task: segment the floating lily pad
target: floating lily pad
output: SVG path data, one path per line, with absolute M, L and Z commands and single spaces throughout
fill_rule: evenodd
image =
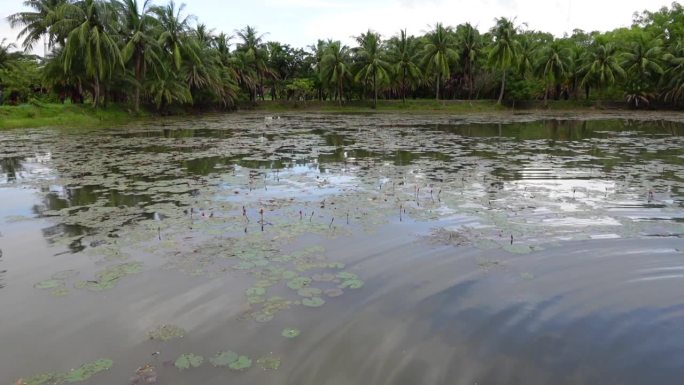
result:
M 262 296 L 266 294 L 266 289 L 265 289 L 261 287 L 251 287 L 253 288 L 248 288 L 246 291 L 246 295 L 249 297 L 258 296 Z
M 302 304 L 305 306 L 310 307 L 319 307 L 324 305 L 326 301 L 319 297 L 313 297 L 311 298 L 306 298 L 302 300 Z
M 174 366 L 180 370 L 184 370 L 192 368 L 196 368 L 202 365 L 204 358 L 200 356 L 193 354 L 183 354 L 175 361 Z
M 287 285 L 290 289 L 294 290 L 298 290 L 311 284 L 312 280 L 310 278 L 306 277 L 296 277 L 288 282 Z
M 286 280 L 290 280 L 296 278 L 298 275 L 298 273 L 293 271 L 284 271 L 282 274 L 282 278 Z
M 322 294 L 322 290 L 318 288 L 310 287 L 305 287 L 303 288 L 298 290 L 298 295 L 305 297 L 314 297 L 319 296 Z
M 42 281 L 35 284 L 34 283 L 34 288 L 41 289 L 54 289 L 63 286 L 65 284 L 63 280 L 55 279 L 50 279 L 48 280 Z
M 77 369 L 71 371 L 65 374 L 64 379 L 64 383 L 70 383 L 79 382 L 87 380 L 94 375 L 100 372 L 110 369 L 113 365 L 113 361 L 108 359 L 102 359 L 92 363 L 83 365 Z
M 125 263 L 108 267 L 108 268 L 96 274 L 98 280 L 90 281 L 82 281 L 77 283 L 74 287 L 81 289 L 85 289 L 93 291 L 101 291 L 115 287 L 119 280 L 129 275 L 138 273 L 142 271 L 143 264 L 139 262 L 132 262 L 130 263 Z
M 347 280 L 358 279 L 358 277 L 356 274 L 344 271 L 336 274 L 336 277 L 341 279 L 343 280 Z
M 270 356 L 266 356 L 262 357 L 257 360 L 257 364 L 263 368 L 265 370 L 275 370 L 279 369 L 281 363 L 281 359 L 276 357 Z
M 59 297 L 67 296 L 69 294 L 69 290 L 65 287 L 59 287 L 54 290 L 50 293 L 54 296 Z
M 239 355 L 232 351 L 226 351 L 224 352 L 220 352 L 211 358 L 209 360 L 212 365 L 216 367 L 225 367 L 235 362 L 239 359 Z
M 177 326 L 173 325 L 162 325 L 151 331 L 148 334 L 149 339 L 162 341 L 166 341 L 177 338 L 182 338 L 185 334 L 185 330 Z
M 330 282 L 334 281 L 336 277 L 332 274 L 327 273 L 325 274 L 314 274 L 312 277 L 313 281 L 320 282 Z
M 331 298 L 338 297 L 344 294 L 344 292 L 342 289 L 338 288 L 331 288 L 333 289 L 328 289 L 324 291 L 325 295 Z
M 260 312 L 255 315 L 254 318 L 255 321 L 261 323 L 269 322 L 269 321 L 273 320 L 274 316 L 273 314 L 266 313 Z
M 283 330 L 281 334 L 285 337 L 288 338 L 294 338 L 300 335 L 300 330 L 295 328 L 287 328 Z
M 245 356 L 239 356 L 238 359 L 230 363 L 229 364 L 229 368 L 235 370 L 245 370 L 251 367 L 252 363 L 252 361 L 249 357 Z
M 350 279 L 343 281 L 339 286 L 339 288 L 358 289 L 364 286 L 364 281 L 363 281 L 359 279 Z
M 266 297 L 264 296 L 249 296 L 248 299 L 248 303 L 253 305 L 260 304 L 266 302 Z

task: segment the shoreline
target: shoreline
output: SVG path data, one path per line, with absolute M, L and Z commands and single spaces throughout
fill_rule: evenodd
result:
M 640 120 L 662 120 L 684 122 L 684 111 L 671 109 L 651 109 L 637 110 L 620 107 L 618 102 L 550 101 L 548 108 L 539 107 L 536 102 L 521 103 L 525 107 L 517 108 L 497 105 L 495 101 L 484 101 L 450 100 L 446 101 L 424 100 L 391 101 L 383 100 L 378 103 L 378 109 L 371 108 L 368 101 L 354 101 L 340 107 L 336 102 L 306 101 L 308 102 L 262 101 L 255 105 L 243 103 L 234 110 L 176 110 L 169 114 L 162 115 L 144 110 L 134 115 L 127 105 L 110 105 L 109 107 L 96 109 L 88 105 L 37 103 L 14 106 L 0 106 L 0 130 L 27 128 L 96 128 L 114 125 L 122 125 L 154 119 L 170 119 L 194 116 L 203 116 L 238 113 L 291 114 L 303 113 L 360 114 L 432 115 L 439 116 L 449 115 L 460 116 L 496 116 L 540 119 L 565 118 L 574 118 L 579 120 L 609 118 L 634 118 Z

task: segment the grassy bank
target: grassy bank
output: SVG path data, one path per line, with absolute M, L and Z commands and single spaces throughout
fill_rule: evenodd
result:
M 496 101 L 487 100 L 467 101 L 448 100 L 444 101 L 426 100 L 407 100 L 405 103 L 399 100 L 379 100 L 377 109 L 373 109 L 371 101 L 351 101 L 340 107 L 335 101 L 311 101 L 303 102 L 281 101 L 261 101 L 256 104 L 243 103 L 238 106 L 239 111 L 258 111 L 278 113 L 295 112 L 352 113 L 366 113 L 447 114 L 457 114 L 503 112 L 517 110 L 574 111 L 579 112 L 605 110 L 625 109 L 624 103 L 612 102 L 572 101 L 549 101 L 548 107 L 544 107 L 542 101 L 518 102 L 514 105 L 504 106 L 497 105 Z M 65 127 L 84 128 L 116 125 L 157 116 L 156 112 L 144 112 L 134 116 L 127 105 L 111 105 L 106 108 L 95 109 L 89 105 L 31 103 L 18 106 L 0 106 L 0 129 L 47 127 Z M 179 108 L 173 110 L 172 115 L 200 115 L 204 112 L 217 112 L 213 111 L 186 110 Z
M 138 118 L 131 115 L 127 109 L 119 106 L 110 106 L 106 108 L 95 109 L 89 105 L 55 104 L 34 103 L 15 106 L 0 106 L 0 129 L 17 128 L 52 127 L 96 127 L 106 124 L 121 124 Z
M 239 106 L 241 110 L 248 110 L 278 112 L 299 111 L 322 112 L 359 113 L 384 112 L 407 113 L 448 113 L 457 114 L 491 112 L 518 110 L 582 111 L 610 109 L 623 109 L 627 107 L 621 102 L 600 102 L 580 100 L 571 100 L 549 101 L 545 108 L 543 101 L 534 101 L 507 103 L 503 107 L 492 100 L 445 100 L 441 101 L 431 100 L 410 100 L 404 102 L 400 100 L 379 100 L 377 108 L 373 110 L 371 101 L 357 101 L 347 102 L 341 108 L 335 101 L 311 101 L 303 102 L 281 101 L 260 101 L 257 105 L 243 104 Z

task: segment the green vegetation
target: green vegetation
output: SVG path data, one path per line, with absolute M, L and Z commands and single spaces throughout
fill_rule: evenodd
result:
M 0 106 L 0 129 L 24 127 L 64 126 L 75 127 L 96 127 L 104 123 L 125 123 L 133 118 L 125 106 L 110 106 L 106 109 L 96 109 L 88 105 L 48 103 L 41 103 L 32 99 L 32 103 L 15 106 Z
M 271 106 L 311 108 L 312 100 L 330 111 L 329 102 L 347 107 L 390 109 L 444 109 L 444 104 L 413 103 L 405 107 L 390 102 L 409 99 L 462 100 L 486 99 L 507 102 L 538 100 L 548 106 L 548 100 L 626 101 L 635 108 L 657 104 L 680 105 L 684 99 L 684 7 L 677 3 L 654 12 L 635 13 L 632 26 L 603 33 L 575 30 L 572 35 L 559 38 L 547 33 L 527 29 L 515 19 L 498 18 L 492 30 L 481 32 L 468 23 L 452 27 L 438 23 L 422 36 L 410 36 L 404 30 L 388 38 L 370 30 L 356 37 L 357 47 L 349 47 L 338 41 L 320 41 L 304 50 L 270 40 L 250 25 L 235 31 L 233 36 L 213 31 L 186 13 L 184 4 L 153 5 L 150 0 L 34 0 L 25 2 L 32 10 L 7 17 L 28 50 L 45 37 L 51 52 L 45 59 L 15 52 L 16 46 L 0 42 L 0 104 L 21 105 L 17 110 L 0 109 L 0 128 L 9 127 L 70 124 L 87 125 L 103 121 L 116 121 L 143 110 L 168 113 L 188 108 L 222 110 L 271 102 Z M 449 104 L 448 111 L 457 111 L 466 104 Z M 488 104 L 473 104 L 477 108 L 494 109 Z M 89 103 L 92 109 L 77 105 Z

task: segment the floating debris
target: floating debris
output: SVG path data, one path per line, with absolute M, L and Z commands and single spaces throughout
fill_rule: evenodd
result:
M 265 370 L 278 370 L 280 366 L 281 362 L 280 358 L 269 355 L 270 356 L 265 356 L 260 358 L 257 360 L 257 364 L 263 368 Z
M 185 330 L 177 326 L 173 325 L 162 325 L 147 333 L 150 340 L 167 341 L 172 339 L 181 338 L 186 334 Z
M 138 273 L 142 271 L 143 264 L 140 262 L 132 262 L 112 266 L 96 274 L 97 280 L 89 281 L 82 281 L 75 284 L 75 287 L 79 289 L 86 289 L 92 291 L 100 291 L 110 289 L 116 286 L 119 281 L 126 276 Z
M 131 385 L 143 385 L 156 384 L 158 380 L 158 374 L 155 367 L 150 364 L 146 364 L 146 365 L 137 369 L 134 377 L 131 378 Z

